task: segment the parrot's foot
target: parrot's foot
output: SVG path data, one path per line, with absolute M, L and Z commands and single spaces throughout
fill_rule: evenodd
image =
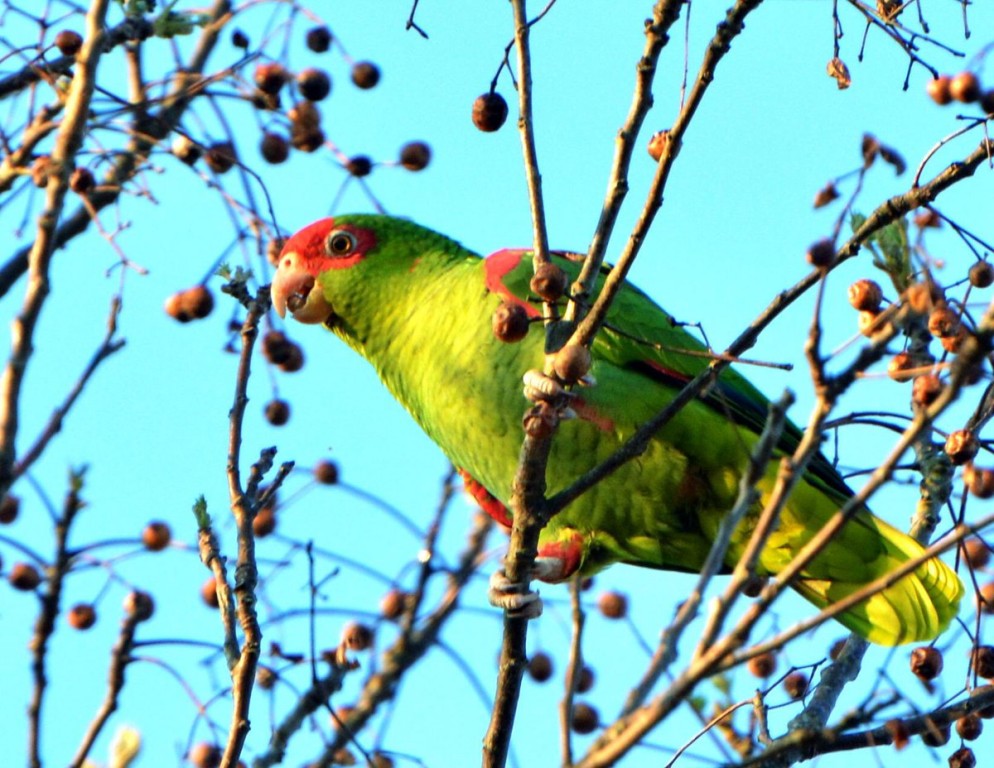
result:
M 490 586 L 488 594 L 489 602 L 495 607 L 502 609 L 512 616 L 528 619 L 536 619 L 542 614 L 543 608 L 541 597 L 537 592 L 529 591 L 521 594 L 519 584 L 511 583 L 502 567 L 493 573 L 490 579 Z
M 529 619 L 538 618 L 542 613 L 543 607 L 539 592 L 529 591 L 521 594 L 519 584 L 511 583 L 502 567 L 491 575 L 488 596 L 491 605 L 503 609 L 513 615 Z M 569 544 L 564 547 L 554 546 L 555 554 L 549 555 L 539 555 L 534 561 L 531 577 L 547 583 L 557 583 L 563 581 L 575 572 L 579 563 L 579 549 L 574 553 Z
M 552 407 L 559 420 L 575 419 L 577 415 L 571 404 L 577 396 L 563 387 L 556 379 L 536 369 L 532 369 L 526 372 L 523 377 L 524 388 L 523 392 L 526 399 L 538 405 L 547 405 Z

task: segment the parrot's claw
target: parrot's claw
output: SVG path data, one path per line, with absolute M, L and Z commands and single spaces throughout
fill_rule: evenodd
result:
M 531 591 L 524 593 L 517 591 L 520 586 L 509 581 L 503 569 L 499 569 L 491 575 L 488 596 L 489 602 L 495 607 L 502 609 L 512 616 L 528 619 L 534 619 L 541 616 L 543 608 L 541 597 L 537 592 Z
M 545 401 L 554 404 L 556 400 L 574 397 L 572 393 L 568 392 L 562 385 L 553 378 L 536 369 L 532 369 L 526 372 L 523 377 L 525 398 L 533 402 Z

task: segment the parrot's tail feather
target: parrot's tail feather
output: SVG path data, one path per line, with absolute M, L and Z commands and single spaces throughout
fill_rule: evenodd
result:
M 849 629 L 873 643 L 891 645 L 931 640 L 943 631 L 956 616 L 963 591 L 963 585 L 952 569 L 935 557 L 918 566 L 915 570 L 879 592 L 838 614 L 835 618 Z M 793 586 L 803 596 L 821 608 L 840 601 L 862 589 L 867 584 L 833 580 L 800 578 Z M 887 569 L 879 573 L 880 577 L 896 569 L 911 556 L 922 552 L 908 553 L 905 544 L 914 540 L 902 536 L 904 541 L 888 541 L 895 545 L 887 558 Z

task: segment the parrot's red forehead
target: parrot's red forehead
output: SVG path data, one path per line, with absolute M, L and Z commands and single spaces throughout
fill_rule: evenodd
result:
M 376 244 L 376 237 L 372 230 L 346 223 L 337 224 L 335 218 L 326 218 L 317 221 L 301 229 L 288 239 L 281 254 L 296 253 L 305 269 L 311 274 L 315 275 L 328 269 L 341 269 L 353 266 L 366 257 L 368 253 Z M 354 246 L 347 254 L 337 255 L 328 250 L 329 236 L 338 233 L 350 234 L 354 240 Z

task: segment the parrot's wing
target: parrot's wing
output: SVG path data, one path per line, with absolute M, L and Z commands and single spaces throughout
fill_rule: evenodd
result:
M 594 360 L 603 360 L 642 376 L 649 382 L 678 390 L 707 368 L 714 359 L 712 352 L 642 291 L 627 281 L 611 305 L 604 327 L 595 339 L 591 349 Z M 767 421 L 769 400 L 734 368 L 725 368 L 717 382 L 699 399 L 708 406 L 725 415 L 735 423 L 758 435 Z M 531 293 L 529 283 L 533 273 L 529 250 L 501 250 L 486 260 L 488 288 L 525 305 L 536 315 L 540 300 Z M 851 496 L 852 492 L 829 461 L 819 452 L 808 465 L 808 481 L 841 500 Z M 785 454 L 793 453 L 801 440 L 802 430 L 787 420 L 777 449 Z M 555 251 L 551 258 L 575 280 L 583 257 Z M 604 266 L 597 285 L 598 291 L 610 268 Z

